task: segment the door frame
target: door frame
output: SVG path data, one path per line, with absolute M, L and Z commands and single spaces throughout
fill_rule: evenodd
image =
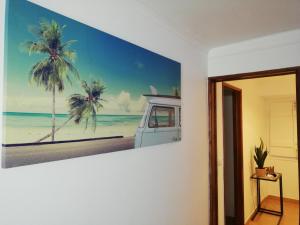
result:
M 208 96 L 209 118 L 209 171 L 210 179 L 209 177 L 210 185 L 209 183 L 210 191 L 210 225 L 218 225 L 218 182 L 217 175 L 218 177 L 217 168 L 217 130 L 216 93 L 216 83 L 220 82 L 236 80 L 250 79 L 267 77 L 288 75 L 295 74 L 296 78 L 296 92 L 297 114 L 297 130 L 300 131 L 300 66 L 294 67 L 271 70 L 245 73 L 211 77 L 208 78 Z M 300 158 L 300 154 L 298 154 L 298 180 L 300 180 L 300 164 L 299 166 Z M 297 141 L 298 149 L 300 149 L 300 136 L 298 131 L 297 133 Z M 300 194 L 300 181 L 298 189 Z M 300 215 L 299 217 L 299 225 L 300 223 Z
M 224 93 L 225 89 L 230 90 L 233 94 L 233 134 L 234 144 L 233 142 L 234 166 L 234 208 L 236 225 L 243 225 L 244 219 L 244 199 L 243 190 L 244 184 L 243 186 L 244 181 L 243 176 L 243 134 L 242 123 L 243 125 L 242 118 L 242 89 L 236 87 L 227 83 L 222 82 L 222 107 L 223 111 L 222 114 L 224 118 Z M 223 118 L 223 134 L 225 133 L 224 119 Z M 226 151 L 225 146 L 223 149 L 223 156 Z M 224 146 L 225 138 L 223 135 L 223 146 Z M 225 165 L 223 170 L 225 173 Z M 225 198 L 224 201 L 225 203 Z

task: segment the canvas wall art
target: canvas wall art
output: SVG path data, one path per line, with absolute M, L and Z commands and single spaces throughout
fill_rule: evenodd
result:
M 2 167 L 6 168 L 97 154 L 138 148 L 142 151 L 147 146 L 173 142 L 181 140 L 181 97 L 181 67 L 180 63 L 135 45 L 111 35 L 24 0 L 7 0 L 5 27 L 5 53 L 3 125 Z

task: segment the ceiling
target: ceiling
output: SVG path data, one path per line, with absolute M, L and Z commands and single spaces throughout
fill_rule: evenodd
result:
M 159 19 L 164 21 L 168 26 L 175 30 L 186 38 L 190 40 L 196 41 L 207 48 L 211 48 L 228 44 L 271 34 L 300 28 L 300 0 L 137 0 L 154 13 Z

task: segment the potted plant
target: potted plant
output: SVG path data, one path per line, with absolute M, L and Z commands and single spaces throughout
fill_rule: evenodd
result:
M 257 165 L 256 171 L 256 175 L 259 176 L 266 176 L 266 168 L 264 168 L 264 164 L 267 156 L 268 154 L 267 148 L 265 148 L 264 144 L 262 139 L 260 137 L 260 146 L 258 147 L 255 146 L 255 152 L 254 159 Z

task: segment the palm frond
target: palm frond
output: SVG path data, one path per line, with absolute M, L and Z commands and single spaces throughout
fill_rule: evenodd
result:
M 61 51 L 65 51 L 66 50 L 70 48 L 68 47 L 72 47 L 70 46 L 78 41 L 76 40 L 70 40 L 62 44 L 61 45 L 59 49 Z
M 34 53 L 46 53 L 50 54 L 50 49 L 45 43 L 39 42 L 28 41 L 26 42 L 21 44 L 22 49 L 26 51 L 30 55 Z
M 69 72 L 70 71 L 78 80 L 80 77 L 78 70 L 74 67 L 74 66 L 73 64 L 69 62 L 65 59 L 63 59 L 63 61 L 66 66 Z
M 66 79 L 72 86 L 72 81 L 69 74 L 75 74 L 73 75 L 77 78 L 79 78 L 79 74 L 75 67 L 70 63 L 68 61 L 61 57 L 58 57 L 53 63 L 55 66 L 56 72 L 56 76 L 54 73 L 53 76 L 55 76 L 59 79 L 56 80 L 61 80 L 62 82 Z
M 74 117 L 74 120 L 76 124 L 80 123 L 83 118 L 83 111 L 85 110 L 87 103 L 85 99 L 85 96 L 78 94 L 74 94 L 70 96 L 68 100 L 68 104 L 70 109 L 69 112 L 72 117 Z
M 98 101 L 96 102 L 94 102 L 94 103 L 96 107 L 96 111 L 97 111 L 101 108 L 103 108 L 103 105 Z
M 35 82 L 38 86 L 44 86 L 47 90 L 48 86 L 50 77 L 53 72 L 53 67 L 51 63 L 50 64 L 49 59 L 44 59 L 35 64 L 32 68 L 30 72 L 31 82 Z
M 81 84 L 82 87 L 87 94 L 90 95 L 91 91 L 91 89 L 87 83 L 86 81 L 82 81 Z
M 103 85 L 98 81 L 96 82 L 95 80 L 93 83 L 92 81 L 91 88 L 91 90 L 92 88 L 91 93 L 94 98 L 100 98 L 100 97 L 103 93 L 105 89 L 105 86 Z
M 34 35 L 34 36 L 39 37 L 43 34 L 42 33 L 40 27 L 41 26 L 29 25 L 28 27 L 28 31 Z
M 76 51 L 69 50 L 65 50 L 60 52 L 60 56 L 68 59 L 73 62 L 74 62 L 77 56 L 75 52 Z

